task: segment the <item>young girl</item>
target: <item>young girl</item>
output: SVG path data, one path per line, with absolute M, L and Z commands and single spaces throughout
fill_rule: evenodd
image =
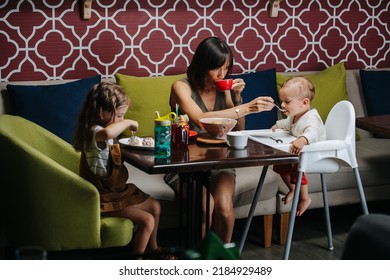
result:
M 160 214 L 160 203 L 143 192 L 135 184 L 127 183 L 128 173 L 126 168 L 122 163 L 119 144 L 114 144 L 114 139 L 127 129 L 137 131 L 138 123 L 133 120 L 123 118 L 128 109 L 130 101 L 120 86 L 107 82 L 102 82 L 93 87 L 88 94 L 80 115 L 75 137 L 74 147 L 77 151 L 81 151 L 80 175 L 95 185 L 100 194 L 101 209 L 102 215 L 116 217 L 124 217 L 134 222 L 138 227 L 132 242 L 132 250 L 135 255 L 144 255 L 146 248 L 156 253 L 161 251 L 157 243 L 157 232 Z
M 294 77 L 286 81 L 281 88 L 279 92 L 279 96 L 281 101 L 281 105 L 287 118 L 277 121 L 272 128 L 273 131 L 278 128 L 288 130 L 292 136 L 298 137 L 297 139 L 291 142 L 290 153 L 299 154 L 305 145 L 326 139 L 326 131 L 323 122 L 316 109 L 311 108 L 311 102 L 315 94 L 314 86 L 309 80 L 303 77 Z M 282 200 L 286 204 L 292 200 L 297 179 L 297 164 L 291 165 L 275 165 L 273 169 L 279 174 L 290 190 Z M 311 202 L 308 191 L 308 182 L 304 174 L 302 175 L 300 198 L 297 209 L 297 216 L 301 216 L 309 206 Z

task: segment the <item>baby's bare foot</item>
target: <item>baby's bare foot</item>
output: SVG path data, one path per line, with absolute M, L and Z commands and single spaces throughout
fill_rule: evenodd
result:
M 294 194 L 294 191 L 289 191 L 284 198 L 281 199 L 284 204 L 286 204 L 290 202 L 293 198 Z
M 301 199 L 298 204 L 297 209 L 297 215 L 295 216 L 301 216 L 306 210 L 309 206 L 311 202 L 311 198 L 310 197 L 306 199 Z

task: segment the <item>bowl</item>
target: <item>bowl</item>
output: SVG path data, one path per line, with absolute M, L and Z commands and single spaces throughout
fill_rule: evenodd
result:
M 230 132 L 234 127 L 237 123 L 237 120 L 228 118 L 202 118 L 204 119 L 200 119 L 201 124 L 211 137 L 219 139 L 226 139 L 226 133 Z
M 225 79 L 221 80 L 216 80 L 215 83 L 216 86 L 219 91 L 231 90 L 230 89 L 232 88 L 233 80 L 234 79 Z

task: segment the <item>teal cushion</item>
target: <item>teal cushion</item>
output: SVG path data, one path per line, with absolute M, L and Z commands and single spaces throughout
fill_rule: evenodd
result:
M 72 143 L 75 129 L 80 111 L 87 94 L 92 86 L 100 82 L 102 76 L 98 75 L 92 77 L 62 84 L 50 85 L 38 85 L 34 86 L 28 85 L 16 85 L 8 84 L 7 86 L 13 114 L 20 116 L 33 122 L 45 128 L 71 144 Z
M 390 71 L 374 71 L 360 70 L 360 74 L 364 99 L 367 111 L 367 113 L 369 116 L 390 114 L 390 82 Z
M 271 69 L 248 73 L 231 75 L 233 79 L 237 78 L 241 78 L 245 81 L 246 85 L 244 90 L 242 93 L 243 103 L 249 102 L 259 96 L 269 96 L 273 98 L 276 102 L 278 101 L 276 83 L 276 68 Z M 273 110 L 256 114 L 250 114 L 245 117 L 245 129 L 267 129 L 272 127 L 275 123 L 277 119 L 277 113 L 276 106 Z

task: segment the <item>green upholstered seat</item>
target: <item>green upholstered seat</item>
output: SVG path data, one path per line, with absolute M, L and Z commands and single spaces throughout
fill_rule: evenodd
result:
M 1 201 L 5 217 L 5 230 L 7 239 L 10 246 L 39 246 L 49 251 L 100 248 L 124 246 L 131 241 L 133 234 L 133 223 L 129 220 L 122 218 L 101 218 L 99 194 L 95 187 L 78 175 L 80 154 L 76 152 L 71 145 L 45 129 L 21 117 L 8 115 L 0 115 L 0 143 Z

